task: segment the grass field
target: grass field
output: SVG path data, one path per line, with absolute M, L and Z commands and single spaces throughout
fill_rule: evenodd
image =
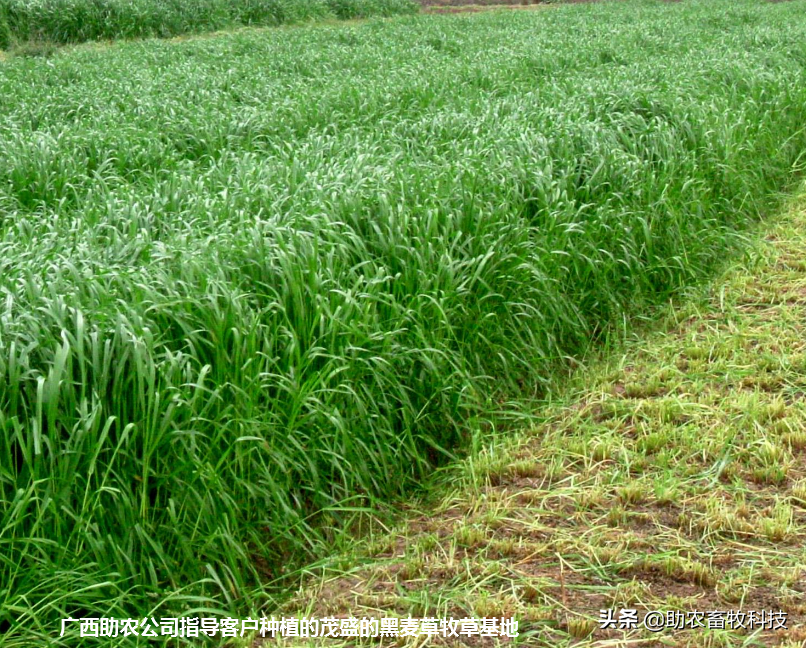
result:
M 250 25 L 279 25 L 332 18 L 349 19 L 417 12 L 419 5 L 413 0 L 0 0 L 0 50 L 16 46 L 34 45 L 39 49 L 50 43 L 62 44 L 108 39 L 173 36 Z
M 0 627 L 7 646 L 29 646 L 55 636 L 60 616 L 173 616 L 199 611 L 239 614 L 264 606 L 270 594 L 263 586 L 324 553 L 364 511 L 411 491 L 433 470 L 499 423 L 530 414 L 527 404 L 594 341 L 701 277 L 742 243 L 744 226 L 769 212 L 800 170 L 806 137 L 806 15 L 801 1 L 776 4 L 720 0 L 676 4 L 642 1 L 456 17 L 412 16 L 335 26 L 243 31 L 206 38 L 64 48 L 45 58 L 10 56 L 0 64 Z

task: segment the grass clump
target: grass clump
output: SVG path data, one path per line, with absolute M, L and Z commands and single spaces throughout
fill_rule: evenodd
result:
M 799 169 L 806 121 L 806 20 L 796 3 L 758 5 L 747 0 L 731 23 L 733 2 L 619 3 L 460 18 L 427 16 L 270 34 L 245 32 L 183 42 L 140 42 L 9 60 L 0 67 L 0 538 L 0 580 L 11 640 L 25 646 L 52 638 L 56 618 L 84 616 L 177 616 L 195 609 L 243 614 L 266 604 L 265 584 L 324 551 L 364 510 L 408 491 L 502 409 L 505 398 L 537 392 L 566 356 L 582 353 L 614 323 L 659 302 L 708 271 L 742 241 L 742 228 L 765 213 Z M 657 416 L 672 429 L 694 414 L 669 400 L 642 411 L 624 402 L 608 425 Z M 614 461 L 625 454 L 619 443 L 589 443 L 591 462 Z M 629 491 L 614 523 L 638 519 Z M 547 466 L 546 482 L 564 479 L 560 462 Z
M 0 6 L 0 50 L 6 49 L 11 45 L 12 39 L 12 33 L 8 18 L 8 13 L 6 8 Z

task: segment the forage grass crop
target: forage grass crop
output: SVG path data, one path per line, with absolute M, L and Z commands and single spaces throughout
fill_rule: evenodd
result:
M 270 33 L 248 31 L 183 42 L 151 41 L 60 51 L 49 59 L 14 57 L 0 65 L 0 616 L 7 646 L 76 645 L 76 637 L 54 638 L 60 617 L 178 615 L 207 610 L 241 615 L 266 603 L 263 584 L 322 552 L 362 509 L 404 494 L 465 441 L 475 426 L 495 415 L 500 398 L 529 391 L 551 378 L 560 358 L 582 352 L 616 321 L 639 312 L 701 276 L 741 242 L 743 226 L 765 214 L 799 169 L 806 140 L 806 18 L 801 4 L 714 0 L 671 4 L 641 1 L 462 17 L 422 16 Z
M 93 40 L 146 37 L 166 37 L 246 25 L 277 25 L 329 18 L 349 19 L 417 12 L 419 6 L 412 0 L 0 0 L 0 49 L 30 41 L 42 41 L 58 43 L 73 43 Z

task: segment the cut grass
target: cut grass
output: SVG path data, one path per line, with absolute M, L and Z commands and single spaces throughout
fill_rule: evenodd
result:
M 756 253 L 715 282 L 706 295 L 671 309 L 656 331 L 633 338 L 622 352 L 579 370 L 567 392 L 543 414 L 546 421 L 516 436 L 491 442 L 482 452 L 442 472 L 428 499 L 408 510 L 396 531 L 368 533 L 357 547 L 335 560 L 342 568 L 320 570 L 277 614 L 285 616 L 425 617 L 516 616 L 522 637 L 506 644 L 543 647 L 625 645 L 643 638 L 655 645 L 703 647 L 802 646 L 806 638 L 806 265 L 806 198 L 769 231 Z M 647 610 L 783 610 L 788 612 L 788 630 L 755 634 L 726 631 L 669 631 L 659 634 L 598 629 L 598 610 L 625 607 Z M 340 646 L 343 641 L 283 639 L 267 646 Z M 468 645 L 496 645 L 488 638 Z

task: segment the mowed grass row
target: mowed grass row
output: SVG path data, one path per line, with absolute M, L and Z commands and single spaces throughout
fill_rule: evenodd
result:
M 806 16 L 802 3 L 709 2 L 630 2 L 461 17 L 418 16 L 346 26 L 234 34 L 179 43 L 152 41 L 64 51 L 50 60 L 14 58 L 0 65 L 0 611 L 6 645 L 25 646 L 56 637 L 61 616 L 176 616 L 202 610 L 243 615 L 267 603 L 266 583 L 323 552 L 359 511 L 405 493 L 513 401 L 534 393 L 562 367 L 562 358 L 582 352 L 615 322 L 638 313 L 699 277 L 741 242 L 743 226 L 764 214 L 800 168 L 806 137 Z M 77 645 L 73 635 L 55 645 Z
M 151 37 L 166 37 L 250 25 L 272 26 L 313 20 L 365 18 L 371 16 L 385 16 L 418 12 L 419 4 L 413 0 L 0 0 L 0 49 L 32 42 L 65 44 L 104 39 Z

